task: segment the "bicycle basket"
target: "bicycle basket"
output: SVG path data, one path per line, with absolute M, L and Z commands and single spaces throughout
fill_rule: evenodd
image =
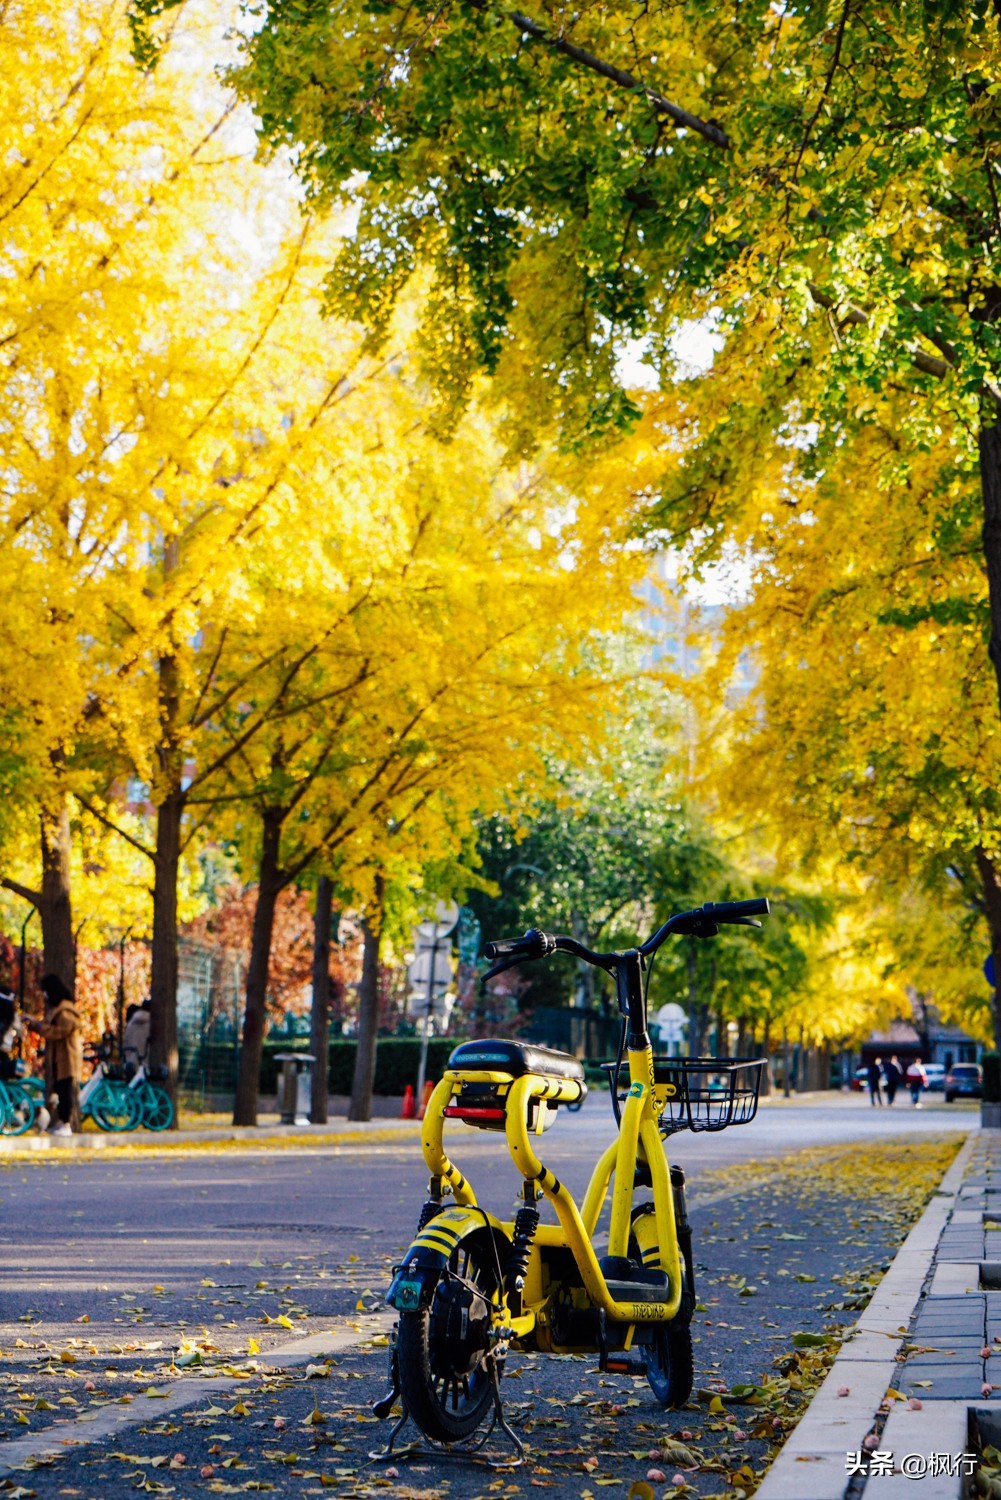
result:
M 654 1056 L 654 1081 L 662 1100 L 659 1126 L 662 1134 L 667 1135 L 686 1129 L 696 1132 L 718 1131 L 731 1126 L 750 1122 L 756 1114 L 764 1059 L 681 1058 Z M 607 1073 L 617 1106 L 625 1097 L 629 1085 L 628 1064 L 624 1062 L 601 1064 Z

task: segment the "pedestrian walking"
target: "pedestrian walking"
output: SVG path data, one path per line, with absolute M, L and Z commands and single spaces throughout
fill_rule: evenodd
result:
M 911 1093 L 913 1107 L 921 1107 L 920 1100 L 921 1091 L 927 1086 L 927 1076 L 920 1058 L 914 1058 L 908 1066 L 905 1076 L 906 1083 Z
M 870 1094 L 871 1105 L 882 1105 L 882 1099 L 880 1090 L 881 1074 L 881 1058 L 876 1058 L 869 1061 L 867 1068 L 867 1081 Z
M 897 1057 L 893 1055 L 884 1065 L 884 1075 L 887 1101 L 888 1105 L 893 1105 L 896 1093 L 903 1077 L 903 1073 Z
M 82 1078 L 83 1064 L 83 1044 L 80 1015 L 73 1003 L 70 991 L 58 975 L 48 974 L 42 978 L 41 986 L 45 999 L 45 1019 L 41 1022 L 30 1020 L 28 1026 L 43 1038 L 53 1053 L 53 1073 L 58 1101 L 58 1122 L 49 1128 L 51 1134 L 63 1136 L 72 1134 L 72 1119 L 76 1093 Z

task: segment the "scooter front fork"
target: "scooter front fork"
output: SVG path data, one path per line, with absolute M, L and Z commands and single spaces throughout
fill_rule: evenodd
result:
M 672 1164 L 670 1168 L 670 1178 L 674 1204 L 675 1222 L 679 1248 L 684 1263 L 686 1283 L 683 1306 L 687 1300 L 687 1320 L 690 1320 L 696 1301 L 693 1257 L 692 1252 L 692 1231 L 687 1209 L 685 1190 L 685 1176 L 683 1168 L 677 1164 Z

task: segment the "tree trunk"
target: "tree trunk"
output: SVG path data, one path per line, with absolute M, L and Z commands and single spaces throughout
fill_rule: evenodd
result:
M 316 1060 L 314 1064 L 311 1103 L 311 1123 L 325 1125 L 328 1121 L 329 1100 L 328 1089 L 329 1057 L 329 958 L 332 903 L 332 883 L 328 876 L 322 875 L 318 879 L 314 910 L 314 925 L 310 1049 Z
M 783 1024 L 782 1037 L 783 1061 L 783 1094 L 786 1098 L 790 1097 L 792 1090 L 792 1082 L 790 1074 L 790 1052 L 787 1027 Z
M 992 1013 L 995 1050 L 1001 1051 L 1001 1004 L 999 1000 L 999 987 L 1001 983 L 1001 874 L 994 862 L 981 845 L 977 845 L 975 854 L 983 892 L 984 909 L 988 924 L 995 969 L 995 986 L 993 994 Z
M 178 1063 L 177 996 L 178 970 L 177 924 L 177 892 L 181 847 L 181 829 L 186 797 L 182 788 L 183 754 L 177 737 L 180 706 L 180 678 L 176 659 L 169 654 L 160 659 L 158 666 L 160 744 L 156 747 L 158 776 L 153 789 L 157 812 L 154 876 L 150 991 L 151 1011 L 149 1050 L 151 1068 L 165 1070 L 164 1084 L 176 1106 Z M 168 541 L 165 557 L 165 571 L 177 564 L 177 541 Z
M 72 991 L 75 981 L 75 947 L 72 920 L 70 865 L 71 837 L 68 802 L 63 796 L 52 807 L 43 809 L 41 816 L 42 881 L 38 907 L 42 928 L 44 973 L 55 973 Z
M 686 965 L 688 1000 L 689 1038 L 689 1056 L 694 1057 L 702 1055 L 705 1049 L 705 1036 L 709 1012 L 708 1002 L 700 1002 L 698 990 L 697 969 L 696 939 L 690 938 L 686 955 Z
M 151 949 L 150 1006 L 150 1061 L 152 1067 L 166 1069 L 165 1086 L 176 1101 L 178 1061 L 178 1040 L 176 1003 L 178 975 L 177 921 L 177 888 L 179 872 L 183 794 L 174 790 L 157 808 L 156 844 L 154 866 L 153 913 Z
M 983 506 L 982 543 L 989 589 L 991 627 L 990 631 L 989 654 L 995 671 L 1000 701 L 1001 697 L 1001 409 L 994 399 L 985 395 L 982 399 L 979 453 Z
M 762 1071 L 760 1093 L 762 1097 L 770 1097 L 772 1090 L 772 1067 L 770 1033 L 771 1025 L 770 1015 L 764 1019 L 761 1054 L 765 1061 L 765 1065 Z
M 376 892 L 372 910 L 367 914 L 362 923 L 364 945 L 358 1009 L 357 1047 L 348 1119 L 354 1121 L 370 1120 L 377 1038 L 379 989 L 379 959 L 383 911 L 384 881 L 380 875 L 376 880 Z
M 266 1016 L 266 1005 L 269 964 L 276 901 L 283 883 L 280 867 L 280 844 L 286 809 L 278 807 L 268 807 L 263 814 L 262 841 L 257 898 L 252 933 L 251 951 L 247 977 L 245 1009 L 233 1121 L 234 1125 L 256 1126 L 260 1072 Z

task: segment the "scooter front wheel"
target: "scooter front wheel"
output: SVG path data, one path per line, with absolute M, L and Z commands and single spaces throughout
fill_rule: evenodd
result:
M 490 1345 L 490 1304 L 498 1288 L 493 1246 L 487 1237 L 477 1235 L 461 1242 L 452 1253 L 436 1287 L 430 1307 L 400 1315 L 397 1346 L 401 1392 L 410 1414 L 425 1435 L 436 1442 L 454 1443 L 470 1436 L 485 1418 L 493 1399 L 493 1377 L 486 1361 Z
M 659 1329 L 649 1350 L 646 1363 L 648 1381 L 655 1397 L 664 1407 L 681 1407 L 689 1399 L 694 1381 L 694 1361 L 692 1335 L 690 1325 L 677 1328 Z

